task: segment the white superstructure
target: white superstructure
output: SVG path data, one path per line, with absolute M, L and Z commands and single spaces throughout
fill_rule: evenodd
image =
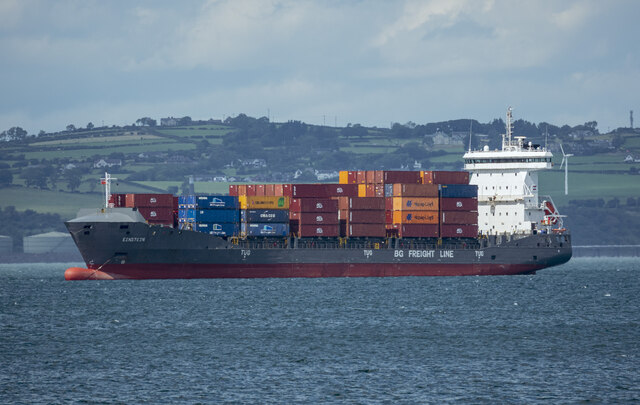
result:
M 553 206 L 550 198 L 546 196 L 541 203 L 538 194 L 538 171 L 552 168 L 552 153 L 545 148 L 525 141 L 525 137 L 512 136 L 512 114 L 510 106 L 507 112 L 506 132 L 503 136 L 502 150 L 490 150 L 486 145 L 482 151 L 470 151 L 464 154 L 465 170 L 470 171 L 470 184 L 478 185 L 478 220 L 479 232 L 484 235 L 501 234 L 530 234 L 535 230 L 542 229 L 543 224 L 548 224 L 550 220 L 549 216 L 545 216 L 545 208 L 548 202 Z M 551 212 L 556 215 L 551 219 L 554 223 L 559 219 L 556 212 Z

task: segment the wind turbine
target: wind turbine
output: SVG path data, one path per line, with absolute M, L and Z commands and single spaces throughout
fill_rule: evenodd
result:
M 564 165 L 565 169 L 565 195 L 568 195 L 568 158 L 574 156 L 574 154 L 565 154 L 564 150 L 563 149 L 562 144 L 560 144 L 561 149 L 563 156 L 563 157 L 560 168 Z

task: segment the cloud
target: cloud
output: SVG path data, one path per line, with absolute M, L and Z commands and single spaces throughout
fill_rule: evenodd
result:
M 468 116 L 484 120 L 501 115 L 511 102 L 523 118 L 549 120 L 562 108 L 572 117 L 586 116 L 580 123 L 633 108 L 639 54 L 633 42 L 640 34 L 634 19 L 640 7 L 633 1 L 598 2 L 593 0 L 570 1 L 445 0 L 385 2 L 361 2 L 270 0 L 228 0 L 176 3 L 168 0 L 148 2 L 57 1 L 0 1 L 0 51 L 3 55 L 0 85 L 7 97 L 0 101 L 0 130 L 16 125 L 41 129 L 60 129 L 70 123 L 105 120 L 114 123 L 129 123 L 142 116 L 184 115 L 207 118 L 243 112 L 260 117 L 270 108 L 276 119 L 296 119 L 319 123 L 321 119 L 381 126 L 392 122 L 438 120 Z

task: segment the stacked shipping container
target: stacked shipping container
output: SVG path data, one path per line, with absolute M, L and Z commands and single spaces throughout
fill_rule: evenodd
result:
M 177 203 L 172 194 L 131 194 L 112 194 L 109 203 L 116 207 L 127 207 L 137 209 L 149 224 L 173 227 L 174 226 Z
M 184 229 L 193 230 L 217 236 L 230 237 L 238 234 L 239 214 L 239 207 L 238 198 L 233 196 L 212 195 L 198 196 L 191 196 L 187 195 L 178 197 L 179 210 L 178 213 L 179 229 Z
M 385 222 L 388 236 L 411 237 L 477 237 L 477 187 L 469 184 L 469 172 L 449 171 L 342 171 L 339 175 L 340 182 L 346 184 L 359 184 L 359 196 L 371 194 L 371 178 L 375 186 L 378 180 L 382 182 L 386 203 Z
M 110 202 L 116 207 L 135 207 L 151 223 L 171 226 L 176 221 L 182 229 L 191 229 L 219 236 L 286 236 L 293 235 L 301 237 L 383 237 L 387 236 L 412 237 L 477 237 L 477 187 L 469 184 L 468 172 L 439 171 L 341 171 L 339 184 L 254 184 L 229 186 L 229 196 L 181 196 L 177 198 L 169 194 L 113 194 Z
M 289 197 L 282 196 L 264 195 L 267 190 L 271 193 L 271 187 L 257 187 L 257 185 L 248 185 L 246 189 L 246 194 L 240 194 L 238 197 L 240 203 L 241 215 L 242 220 L 240 224 L 241 236 L 260 237 L 286 237 L 290 235 L 289 213 L 290 201 Z M 245 192 L 242 188 L 239 192 Z

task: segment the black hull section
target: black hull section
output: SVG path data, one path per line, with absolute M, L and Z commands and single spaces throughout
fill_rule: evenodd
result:
M 67 225 L 89 269 L 72 268 L 67 271 L 66 279 L 98 279 L 215 278 L 294 277 L 346 277 L 494 275 L 525 274 L 567 262 L 571 257 L 571 242 L 569 234 L 538 234 L 516 239 L 501 238 L 461 240 L 418 240 L 400 239 L 378 240 L 346 240 L 324 239 L 307 240 L 283 239 L 267 239 L 235 242 L 203 233 L 151 226 L 144 223 L 96 222 L 68 222 Z

